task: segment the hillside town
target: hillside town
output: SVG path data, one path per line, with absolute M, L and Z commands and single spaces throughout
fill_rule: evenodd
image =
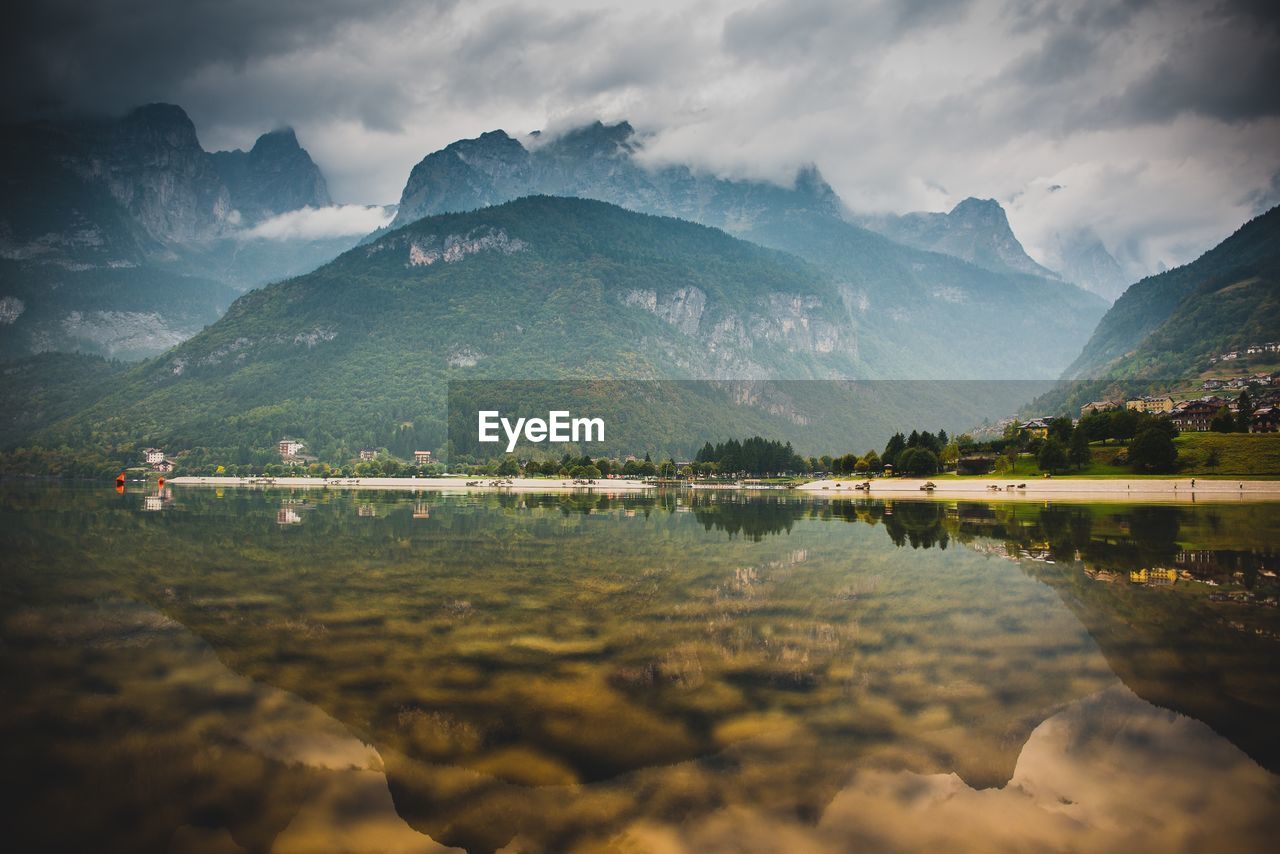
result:
M 1209 432 L 1214 429 L 1214 419 L 1226 412 L 1238 427 L 1223 432 L 1275 433 L 1280 427 L 1280 374 L 1266 374 L 1250 378 L 1249 383 L 1224 385 L 1216 380 L 1205 380 L 1203 389 L 1239 389 L 1242 393 L 1234 397 L 1212 394 L 1190 399 L 1177 399 L 1171 395 L 1135 396 L 1120 400 L 1103 400 L 1086 403 L 1081 407 L 1080 418 L 1122 408 L 1168 418 L 1178 432 Z M 1026 422 L 1021 426 L 1034 434 L 1038 428 L 1047 431 L 1048 419 L 1038 418 Z M 1247 427 L 1239 422 L 1242 399 L 1251 412 Z

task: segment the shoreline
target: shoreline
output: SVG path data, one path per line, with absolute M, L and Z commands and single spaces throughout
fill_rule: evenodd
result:
M 1050 478 L 1009 478 L 997 479 L 988 477 L 960 480 L 942 479 L 935 481 L 933 490 L 921 489 L 929 480 L 924 478 L 846 479 L 828 479 L 810 482 L 796 487 L 797 491 L 814 492 L 830 495 L 905 498 L 961 498 L 969 500 L 1034 501 L 1058 500 L 1071 501 L 1122 501 L 1129 500 L 1189 503 L 1202 502 L 1280 501 L 1280 481 L 1239 479 L 1159 478 L 1130 479 Z M 857 490 L 855 484 L 870 483 L 869 490 Z
M 472 478 L 431 478 L 427 477 L 405 478 L 370 478 L 254 477 L 183 476 L 166 480 L 166 485 L 228 487 L 242 488 L 267 487 L 400 490 L 415 491 L 458 491 L 462 492 L 491 491 L 555 492 L 592 491 L 650 491 L 658 488 L 655 484 L 629 479 L 603 479 L 588 483 L 576 483 L 571 479 L 501 478 L 489 476 Z
M 980 478 L 936 481 L 933 490 L 921 489 L 928 480 L 916 478 L 854 479 L 823 479 L 788 488 L 696 483 L 681 489 L 802 493 L 818 497 L 867 497 L 905 499 L 950 499 L 1006 501 L 1130 501 L 1187 503 L 1280 501 L 1280 481 L 1237 479 L 1204 480 L 1187 478 L 1093 479 L 1079 477 L 1059 479 L 1006 479 Z M 658 484 L 630 479 L 598 480 L 592 483 L 576 483 L 570 479 L 510 478 L 369 478 L 249 477 L 183 476 L 167 480 L 165 484 L 183 487 L 250 488 L 289 488 L 453 492 L 652 492 L 661 488 Z M 871 484 L 868 490 L 858 490 L 854 485 L 865 482 Z

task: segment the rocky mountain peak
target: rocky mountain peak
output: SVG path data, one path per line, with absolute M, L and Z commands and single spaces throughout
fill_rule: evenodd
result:
M 1007 216 L 1002 206 L 994 199 L 981 199 L 974 197 L 967 197 L 952 208 L 949 216 L 963 220 L 980 220 L 993 223 L 1002 223 L 1008 228 Z
M 241 213 L 242 218 L 252 221 L 307 206 L 322 207 L 332 204 L 324 177 L 306 150 L 300 146 L 293 128 L 285 127 L 261 135 L 248 152 L 240 150 L 215 152 L 211 156 L 219 175 L 229 191 L 233 207 Z
M 299 143 L 295 132 L 292 127 L 285 127 L 262 134 L 257 140 L 249 153 L 256 156 L 285 155 L 304 152 Z
M 951 255 L 992 271 L 1024 273 L 1054 279 L 1060 277 L 1028 256 L 1012 230 L 1005 210 L 996 199 L 969 197 L 956 204 L 949 212 L 915 212 L 897 216 L 854 216 L 855 221 L 896 241 L 914 247 Z
M 502 131 L 491 131 L 473 139 L 458 141 L 425 157 L 414 168 L 403 191 L 393 228 L 430 215 L 470 210 L 534 194 L 583 197 L 608 201 L 636 211 L 679 217 L 741 233 L 750 229 L 768 210 L 799 209 L 840 217 L 844 206 L 813 164 L 799 170 L 792 187 L 761 181 L 723 179 L 679 163 L 652 169 L 634 156 L 642 149 L 641 137 L 627 120 L 608 124 L 598 120 L 552 136 L 542 132 L 530 133 L 530 148 Z
M 153 103 L 136 108 L 127 114 L 119 124 L 120 132 L 133 139 L 148 139 L 154 142 L 162 142 L 174 148 L 196 149 L 200 147 L 194 124 L 184 110 L 177 105 L 161 103 Z
M 1125 290 L 1131 282 L 1123 269 L 1096 234 L 1091 229 L 1083 229 L 1064 236 L 1059 234 L 1057 248 L 1058 260 L 1056 265 L 1066 279 L 1111 301 L 1116 300 Z

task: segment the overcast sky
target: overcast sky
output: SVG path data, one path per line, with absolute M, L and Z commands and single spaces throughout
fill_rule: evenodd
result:
M 1120 0 L 715 0 L 697 3 L 473 2 L 386 0 L 40 0 L 9 12 L 3 36 L 4 110 L 9 119 L 89 111 L 114 113 L 148 101 L 178 102 L 191 114 L 206 148 L 247 147 L 260 132 L 289 123 L 326 173 L 335 200 L 352 203 L 395 202 L 413 163 L 451 141 L 500 127 L 518 134 L 596 119 L 626 119 L 652 135 L 650 157 L 691 162 L 721 174 L 787 179 L 801 163 L 814 162 L 851 207 L 862 210 L 944 210 L 968 195 L 1000 199 L 1029 252 L 1051 263 L 1058 235 L 1091 227 L 1133 272 L 1185 262 L 1280 198 L 1280 4 L 1272 0 Z

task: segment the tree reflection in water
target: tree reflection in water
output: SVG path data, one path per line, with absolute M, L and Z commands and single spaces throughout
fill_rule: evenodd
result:
M 1048 845 L 1041 828 L 1056 827 L 1063 847 L 1118 847 L 1117 808 L 1156 821 L 1163 799 L 1104 797 L 1079 781 L 1113 777 L 1140 791 L 1171 792 L 1143 770 L 1142 738 L 1125 745 L 1128 776 L 1115 774 L 1117 732 L 1148 732 L 1149 761 L 1183 747 L 1178 770 L 1236 803 L 1238 821 L 1220 832 L 1246 846 L 1269 821 L 1275 781 L 1220 736 L 1272 771 L 1280 754 L 1270 730 L 1280 703 L 1273 596 L 1280 521 L 1272 507 L 1054 505 L 817 499 L 725 493 L 468 495 L 178 490 L 159 512 L 143 510 L 141 496 L 24 486 L 4 492 L 0 520 L 6 596 L 0 602 L 7 704 L 0 712 L 0 734 L 12 750 L 5 784 L 19 842 L 136 850 L 217 831 L 258 850 L 363 826 L 388 849 L 416 844 L 402 822 L 439 841 L 485 851 L 513 841 L 537 851 L 676 837 L 691 848 L 724 846 L 745 827 L 773 843 L 852 844 L 862 827 L 902 844 L 999 838 L 1012 847 Z M 1129 570 L 1175 568 L 1180 581 L 1160 589 L 1128 582 Z M 981 822 L 1016 803 L 1021 821 L 983 829 Z M 1196 820 L 1173 822 L 1169 844 L 1195 838 Z M 1209 728 L 1189 729 L 1143 701 L 1190 715 Z M 93 800 L 79 822 L 66 820 L 67 798 Z M 946 799 L 968 804 L 967 821 L 947 813 Z M 1091 745 L 1071 760 L 1063 744 Z M 1085 834 L 1054 823 L 1063 814 Z M 277 524 L 286 505 L 298 521 Z

